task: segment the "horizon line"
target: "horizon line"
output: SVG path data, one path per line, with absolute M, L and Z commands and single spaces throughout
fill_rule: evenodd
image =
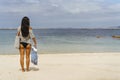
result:
M 35 29 L 120 29 L 120 28 L 32 28 Z M 0 30 L 16 30 L 18 28 L 0 28 Z

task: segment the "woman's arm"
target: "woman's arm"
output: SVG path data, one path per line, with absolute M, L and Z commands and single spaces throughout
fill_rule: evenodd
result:
M 36 38 L 32 38 L 32 39 L 34 43 L 34 45 L 37 49 L 37 43 Z
M 16 35 L 19 36 L 20 36 L 20 29 L 22 28 L 18 27 Z
M 20 36 L 20 31 L 15 34 L 18 36 Z
M 30 27 L 30 36 L 34 43 L 34 45 L 37 49 L 37 43 L 35 35 L 33 34 L 32 27 Z

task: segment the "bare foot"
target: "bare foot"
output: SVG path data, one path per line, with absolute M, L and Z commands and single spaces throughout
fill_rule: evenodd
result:
M 26 69 L 27 72 L 31 70 L 27 69 Z
M 22 72 L 25 72 L 24 68 L 23 70 L 22 68 Z

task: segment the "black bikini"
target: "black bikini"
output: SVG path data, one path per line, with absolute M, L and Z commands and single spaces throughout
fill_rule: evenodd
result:
M 22 44 L 24 47 L 25 49 L 29 43 L 21 42 L 19 43 Z

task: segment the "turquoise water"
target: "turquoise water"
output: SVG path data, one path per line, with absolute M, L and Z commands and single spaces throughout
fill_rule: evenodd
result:
M 35 35 L 36 35 L 37 40 L 38 44 L 38 53 L 42 54 L 57 53 L 80 53 L 91 52 L 89 53 L 98 52 L 120 52 L 120 39 L 116 39 L 111 37 L 114 35 L 120 35 L 120 30 L 106 29 L 39 29 L 37 30 L 33 30 Z M 17 30 L 0 30 L 0 54 L 19 54 L 19 51 L 13 47 L 14 43 L 15 35 Z M 101 38 L 97 38 L 98 35 Z

